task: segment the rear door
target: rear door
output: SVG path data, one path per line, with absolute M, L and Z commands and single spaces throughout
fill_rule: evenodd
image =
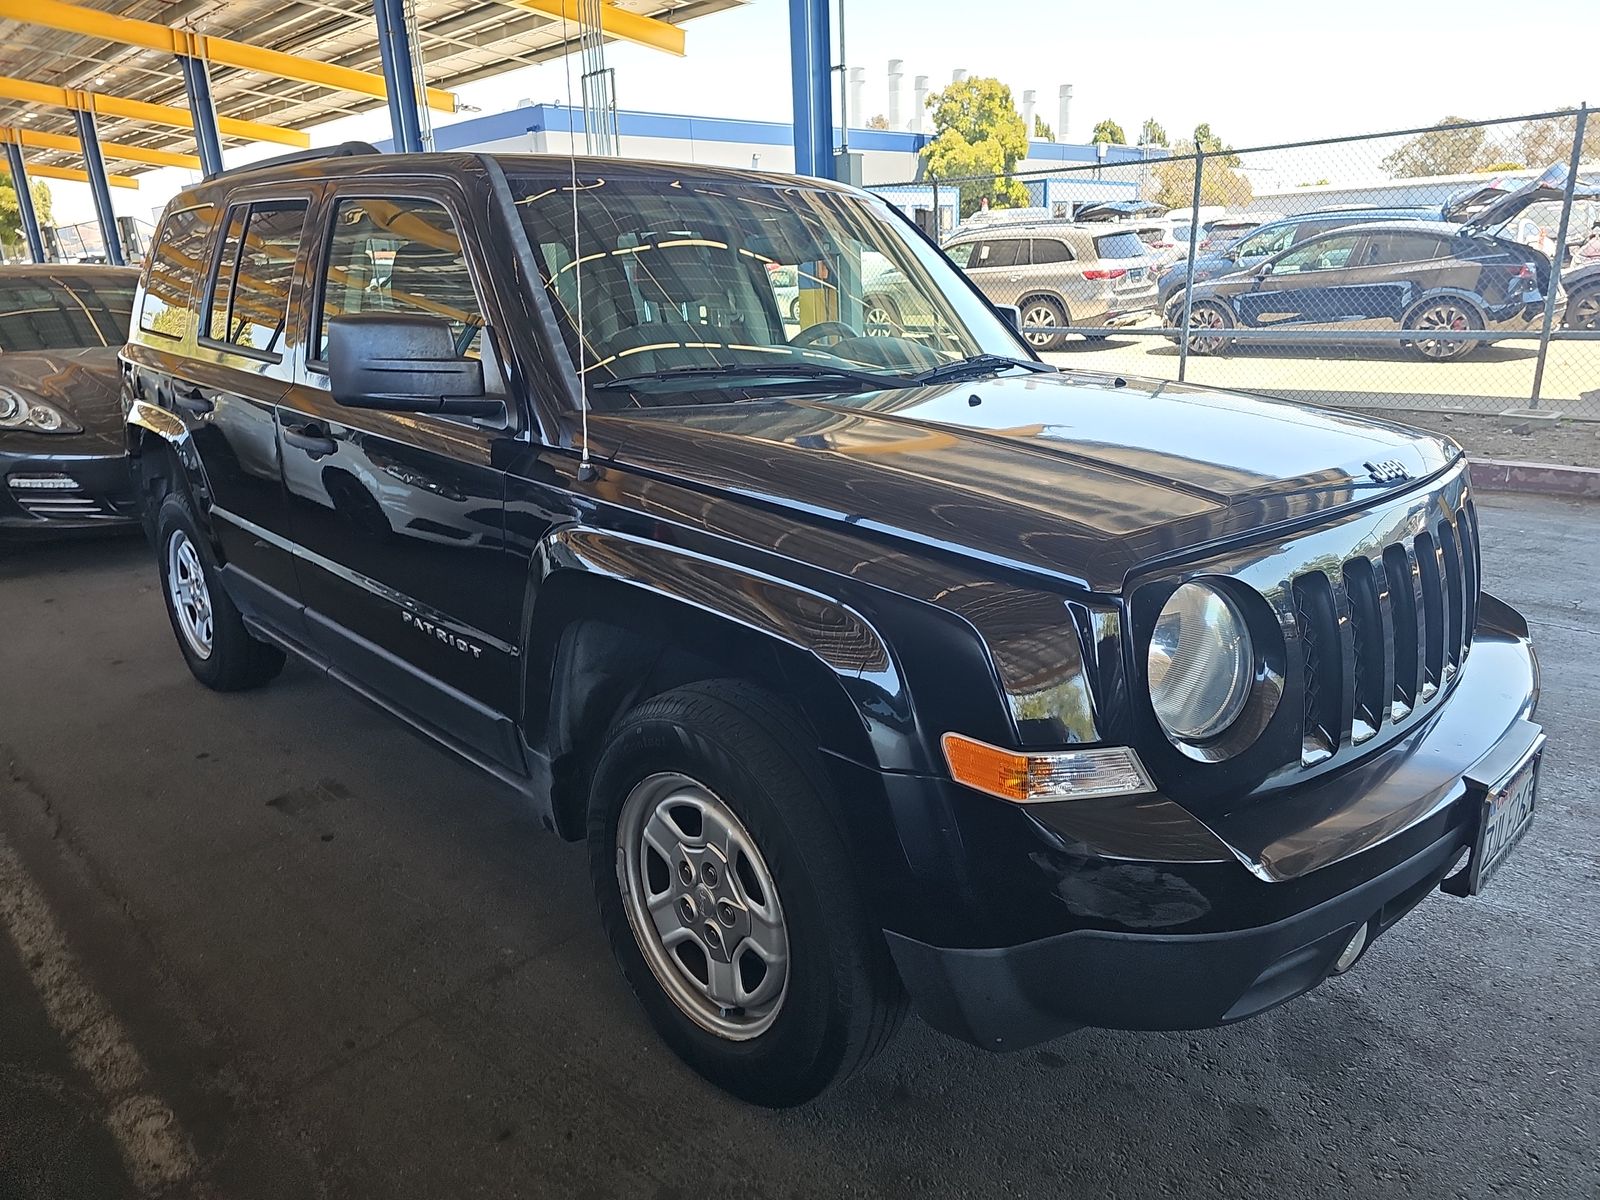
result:
M 291 315 L 303 281 L 309 190 L 272 188 L 234 192 L 222 214 L 221 236 L 214 239 L 200 301 L 195 348 L 173 367 L 165 397 L 188 425 L 209 493 L 210 513 L 233 595 L 293 635 L 297 633 L 297 589 L 288 512 L 282 484 L 274 408 L 293 380 Z M 157 325 L 168 317 L 149 317 Z
M 490 763 L 522 769 L 514 731 L 516 660 L 524 578 L 504 543 L 505 455 L 516 432 L 514 415 L 491 421 L 341 407 L 330 395 L 325 354 L 328 319 L 344 313 L 390 311 L 443 317 L 451 326 L 460 352 L 482 358 L 490 394 L 511 396 L 490 329 L 489 293 L 474 264 L 485 261 L 463 237 L 465 198 L 450 184 L 430 180 L 402 186 L 387 180 L 382 185 L 334 184 L 314 262 L 305 371 L 278 411 L 284 442 L 284 469 L 309 632 L 334 669 L 388 704 Z
M 1357 248 L 1348 284 L 1352 312 L 1349 328 L 1396 329 L 1416 301 L 1439 286 L 1449 269 L 1449 239 L 1426 231 L 1377 231 L 1366 236 Z

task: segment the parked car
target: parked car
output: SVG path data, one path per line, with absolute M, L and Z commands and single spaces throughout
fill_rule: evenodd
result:
M 1152 276 L 1160 281 L 1173 265 L 1184 261 L 1188 253 L 1192 226 L 1186 217 L 1178 218 L 1161 218 L 1125 222 L 1122 227 L 1131 230 L 1145 244 L 1147 256 L 1151 259 Z
M 136 528 L 136 507 L 131 493 L 120 405 L 117 354 L 126 339 L 138 272 L 121 267 L 43 266 L 0 266 L 0 481 L 0 538 L 59 535 L 93 529 Z
M 1541 748 L 1535 662 L 1523 618 L 1479 587 L 1478 526 L 1462 451 L 1447 439 L 1358 416 L 1218 391 L 1048 368 L 974 284 L 878 200 L 839 184 L 705 166 L 537 156 L 389 155 L 352 147 L 229 171 L 186 188 L 168 205 L 123 361 L 129 444 L 177 648 L 199 682 L 222 691 L 266 685 L 292 652 L 514 789 L 544 826 L 588 845 L 591 881 L 611 950 L 661 1037 L 709 1080 L 760 1104 L 798 1104 L 868 1061 L 912 1006 L 937 1028 L 991 1050 L 1026 1046 L 1083 1025 L 1172 1029 L 1231 1023 L 1272 1008 L 1342 971 L 1435 888 L 1472 895 L 1489 881 L 1534 819 Z M 867 336 L 864 306 L 843 288 L 836 315 L 791 332 L 765 273 L 770 261 L 850 280 L 868 252 L 888 261 L 936 319 L 920 338 Z M 153 742 L 179 756 L 187 730 L 169 724 Z M 393 254 L 375 286 L 377 246 Z
M 1372 207 L 1322 210 L 1283 218 L 1260 225 L 1224 249 L 1217 251 L 1197 251 L 1193 266 L 1193 278 L 1198 282 L 1249 268 L 1317 234 L 1370 221 L 1424 219 L 1432 215 L 1432 210 L 1421 208 L 1386 208 Z M 1182 291 L 1190 274 L 1187 258 L 1176 258 L 1158 277 L 1158 296 L 1161 309 L 1166 310 L 1175 296 Z
M 1444 222 L 1368 222 L 1318 235 L 1247 270 L 1196 284 L 1192 290 L 1189 350 L 1194 353 L 1215 354 L 1231 344 L 1227 331 L 1236 327 L 1312 330 L 1393 330 L 1411 333 L 1400 342 L 1423 358 L 1441 361 L 1462 358 L 1482 344 L 1474 340 L 1430 338 L 1430 331 L 1529 331 L 1542 319 L 1545 289 L 1555 284 L 1550 260 L 1539 252 L 1514 241 Z M 1181 323 L 1181 300 L 1177 298 L 1167 316 Z
M 1026 339 L 1037 349 L 1054 350 L 1066 343 L 1068 325 L 1105 328 L 1136 324 L 1156 311 L 1156 291 L 1144 245 L 1133 231 L 1115 225 L 1047 223 L 961 232 L 944 247 L 947 255 L 994 303 L 1019 307 Z
M 1221 252 L 1278 214 L 1263 215 L 1226 216 L 1202 223 L 1202 238 L 1197 247 L 1198 252 Z
M 1563 327 L 1572 330 L 1600 331 L 1600 255 L 1595 262 L 1586 263 L 1580 258 L 1579 265 L 1562 275 L 1562 283 L 1566 296 L 1564 310 L 1561 317 Z M 1589 244 L 1600 247 L 1600 227 L 1598 227 Z

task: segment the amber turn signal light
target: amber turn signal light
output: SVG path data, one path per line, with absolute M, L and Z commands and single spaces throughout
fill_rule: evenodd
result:
M 1152 792 L 1156 789 L 1134 750 L 1126 747 L 1102 747 L 1043 753 L 1030 753 L 1006 749 L 955 733 L 945 733 L 940 741 L 951 776 L 959 783 L 985 793 L 1017 803 L 1027 803 Z

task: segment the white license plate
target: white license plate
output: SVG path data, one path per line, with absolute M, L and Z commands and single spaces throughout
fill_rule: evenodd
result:
M 1470 894 L 1481 893 L 1532 825 L 1535 812 L 1539 766 L 1543 753 L 1536 753 L 1515 770 L 1508 779 L 1488 792 L 1482 802 L 1477 840 L 1468 865 Z

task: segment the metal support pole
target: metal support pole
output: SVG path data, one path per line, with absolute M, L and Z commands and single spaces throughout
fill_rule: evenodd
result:
M 81 110 L 74 110 L 74 117 L 97 216 L 102 231 L 107 261 L 110 265 L 122 266 L 126 264 L 115 219 L 105 167 L 99 144 L 94 114 Z
M 1585 102 L 1578 108 L 1574 137 L 1565 181 L 1563 205 L 1559 222 L 1549 284 L 1545 290 L 1544 307 L 1538 351 L 1530 398 L 1530 409 L 1540 408 L 1540 395 L 1555 314 L 1557 292 L 1565 255 L 1571 215 L 1584 142 L 1588 110 Z
M 932 199 L 933 221 L 934 228 L 932 232 L 935 241 L 942 244 L 944 235 L 940 205 L 940 198 L 938 176 L 930 174 L 930 181 L 932 185 Z
M 21 149 L 15 142 L 7 142 L 6 147 L 11 177 L 15 188 L 21 221 L 27 241 L 32 262 L 41 264 L 46 261 L 42 235 L 32 199 Z
M 177 55 L 177 59 L 183 76 L 189 109 L 192 117 L 197 154 L 201 161 L 202 174 L 207 178 L 217 175 L 224 169 L 215 109 L 210 89 L 208 69 L 204 60 L 188 55 Z
M 390 116 L 394 151 L 400 153 L 413 153 L 422 151 L 421 129 L 415 86 L 415 73 L 407 23 L 402 0 L 372 0 Z
M 790 0 L 790 44 L 794 119 L 793 132 L 796 173 L 827 179 L 834 178 L 833 143 L 831 44 L 828 0 Z
M 1191 324 L 1193 276 L 1196 253 L 1200 233 L 1198 216 L 1200 205 L 1204 157 L 1204 151 L 1196 139 L 1194 183 L 1192 190 L 1190 235 L 1186 269 L 1179 362 L 1177 376 L 1180 383 L 1185 381 Z

